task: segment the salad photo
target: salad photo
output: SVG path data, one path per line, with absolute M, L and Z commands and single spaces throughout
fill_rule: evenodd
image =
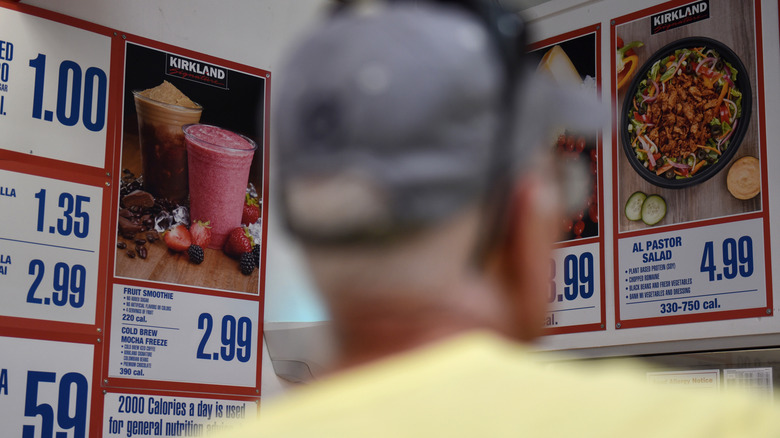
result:
M 624 103 L 624 145 L 632 165 L 645 179 L 659 186 L 670 188 L 684 187 L 691 183 L 703 181 L 719 170 L 718 163 L 729 161 L 745 132 L 739 126 L 747 124 L 749 113 L 743 101 L 750 93 L 744 68 L 738 58 L 725 46 L 716 41 L 703 38 L 683 39 L 665 47 L 647 62 L 635 79 Z
M 762 211 L 765 207 L 763 197 L 765 144 L 760 131 L 763 116 L 758 97 L 763 94 L 764 80 L 760 63 L 762 58 L 756 24 L 758 11 L 754 0 L 709 0 L 709 16 L 694 20 L 680 20 L 667 27 L 655 26 L 658 17 L 677 7 L 646 9 L 643 14 L 628 15 L 614 21 L 610 47 L 613 126 L 611 171 L 615 218 L 618 232 L 628 232 L 680 225 Z

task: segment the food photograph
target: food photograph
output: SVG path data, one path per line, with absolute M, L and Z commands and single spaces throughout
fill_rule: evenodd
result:
M 257 120 L 261 119 L 264 78 L 134 44 L 128 44 L 126 58 L 120 195 L 118 200 L 115 266 L 115 276 L 119 277 L 255 294 L 259 291 L 260 263 L 262 250 L 263 132 L 256 132 Z
M 615 123 L 617 123 L 614 156 L 617 175 L 615 210 L 620 232 L 705 220 L 747 213 L 761 210 L 760 141 L 758 126 L 761 121 L 756 105 L 757 71 L 754 5 L 752 1 L 732 0 L 711 0 L 681 5 L 675 13 L 646 16 L 614 27 L 613 53 L 615 69 L 613 82 L 617 95 Z
M 599 236 L 599 182 L 598 168 L 599 158 L 598 137 L 596 132 L 576 132 L 560 125 L 550 139 L 550 146 L 553 150 L 556 162 L 560 169 L 568 174 L 564 180 L 571 180 L 574 187 L 565 188 L 567 210 L 561 224 L 561 242 Z M 560 86 L 592 92 L 595 97 L 597 92 L 596 51 L 596 33 L 589 33 L 531 51 L 530 56 L 537 67 L 537 72 L 547 77 Z M 587 180 L 586 184 L 579 183 Z

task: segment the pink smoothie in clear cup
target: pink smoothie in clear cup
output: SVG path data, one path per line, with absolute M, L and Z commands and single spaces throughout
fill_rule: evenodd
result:
M 190 218 L 192 223 L 197 220 L 210 221 L 213 232 L 209 248 L 221 249 L 230 231 L 241 225 L 241 221 L 246 190 L 253 156 L 257 147 L 254 141 L 244 136 L 215 126 L 200 124 L 191 124 L 183 127 L 187 146 L 188 160 L 190 206 Z

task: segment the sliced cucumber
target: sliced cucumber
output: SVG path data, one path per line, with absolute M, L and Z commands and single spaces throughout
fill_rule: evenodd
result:
M 629 197 L 625 206 L 625 215 L 629 220 L 636 221 L 642 219 L 642 208 L 647 196 L 646 194 L 638 190 Z
M 652 195 L 647 197 L 641 207 L 641 215 L 642 221 L 648 225 L 654 225 L 661 221 L 665 216 L 667 209 L 666 201 L 660 195 Z

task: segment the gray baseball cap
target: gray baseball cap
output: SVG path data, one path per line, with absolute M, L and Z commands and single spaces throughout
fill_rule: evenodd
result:
M 464 207 L 484 199 L 493 187 L 496 161 L 496 142 L 510 139 L 500 139 L 505 107 L 501 103 L 507 92 L 506 69 L 484 23 L 465 10 L 433 4 L 412 4 L 400 2 L 378 6 L 371 10 L 348 10 L 324 21 L 295 48 L 281 72 L 280 86 L 275 90 L 274 123 L 283 209 L 289 228 L 302 239 L 327 242 L 392 236 L 446 219 Z M 514 143 L 508 160 L 524 153 L 526 146 Z

